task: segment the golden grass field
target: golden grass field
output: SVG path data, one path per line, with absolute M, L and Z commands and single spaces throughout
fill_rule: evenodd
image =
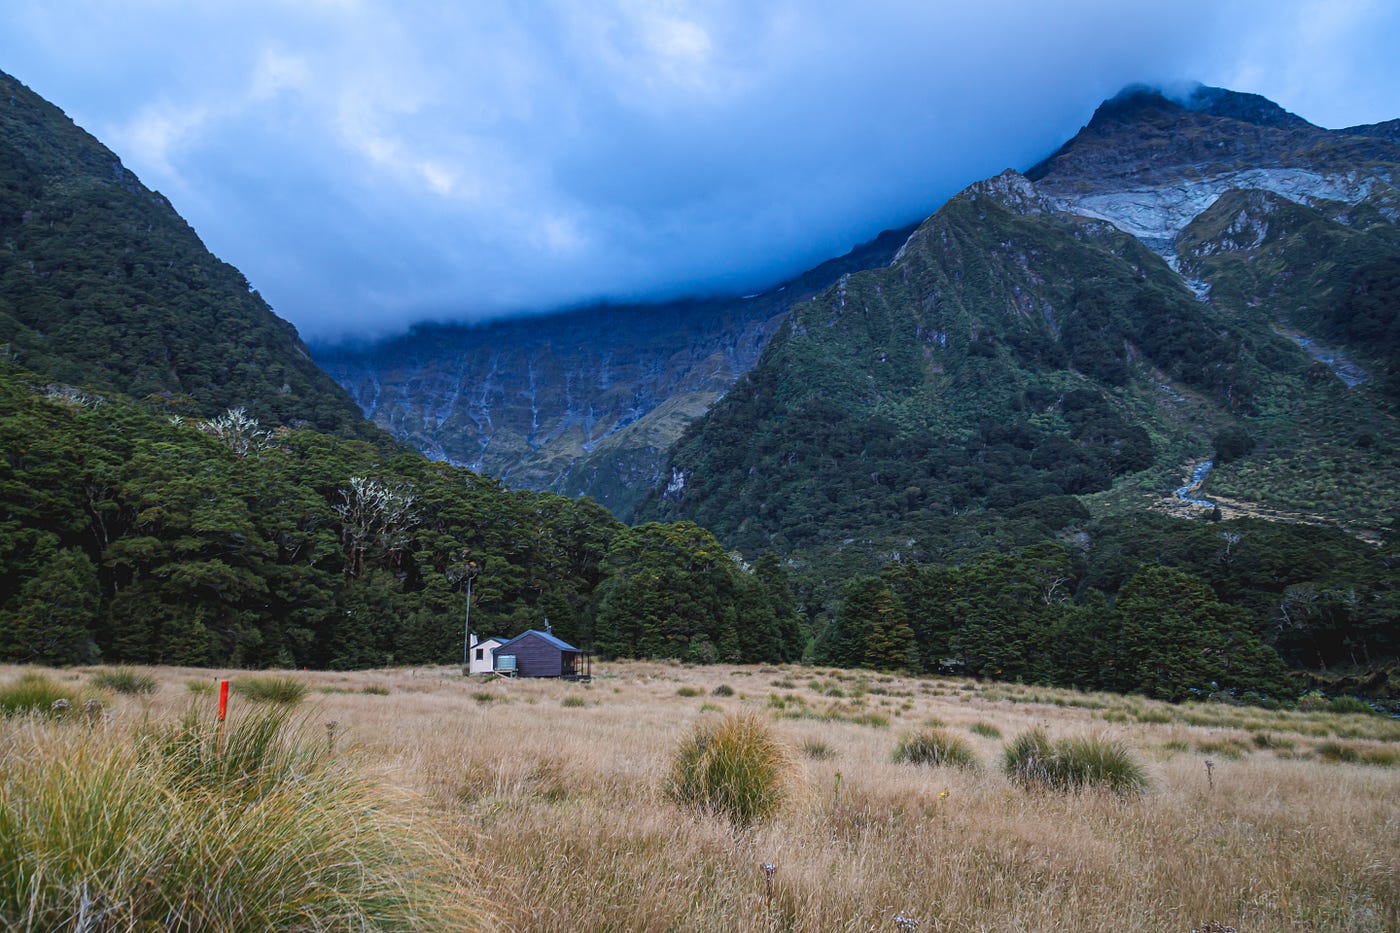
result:
M 311 689 L 301 709 L 312 735 L 327 737 L 346 767 L 370 774 L 459 860 L 463 895 L 480 898 L 484 922 L 503 930 L 897 930 L 896 916 L 920 931 L 1379 931 L 1400 929 L 1400 722 L 1379 716 L 1279 712 L 1215 705 L 1171 706 L 1132 697 L 799 667 L 699 667 L 623 661 L 595 665 L 592 683 L 463 678 L 455 668 L 287 673 Z M 662 793 L 671 753 L 699 720 L 740 709 L 761 713 L 793 756 L 793 797 L 772 820 L 745 831 L 681 808 Z M 1136 751 L 1152 783 L 1142 796 L 1024 791 L 1001 774 L 1002 745 L 1035 726 L 1054 738 L 1090 734 L 1120 740 Z M 151 668 L 161 687 L 150 696 L 103 695 L 109 728 L 179 717 L 193 704 L 213 718 L 215 671 Z M 895 764 L 891 755 L 902 733 L 931 723 L 968 742 L 981 764 L 978 770 Z M 98 668 L 48 672 L 60 683 L 87 684 Z M 22 723 L 0 723 L 0 742 L 11 743 Z M 20 675 L 21 668 L 0 667 L 0 684 Z

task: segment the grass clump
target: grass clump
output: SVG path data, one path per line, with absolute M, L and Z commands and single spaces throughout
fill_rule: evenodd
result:
M 1340 763 L 1361 763 L 1362 757 L 1358 750 L 1353 747 L 1334 742 L 1323 742 L 1316 747 L 1316 753 L 1319 759 L 1327 762 Z
M 777 812 L 790 794 L 793 763 L 787 750 L 773 735 L 768 725 L 758 716 L 750 712 L 731 713 L 720 721 L 700 722 L 673 752 L 665 792 L 671 800 L 706 813 L 724 817 L 739 828 L 747 828 L 767 819 Z
M 1400 766 L 1400 751 L 1392 749 L 1377 749 L 1361 748 L 1336 742 L 1323 742 L 1316 747 L 1315 751 L 1318 758 L 1324 762 L 1362 764 L 1385 767 L 1393 767 Z
M 304 682 L 288 676 L 253 676 L 237 679 L 231 682 L 230 687 L 237 694 L 253 702 L 292 706 L 301 703 L 306 697 L 308 689 Z
M 390 691 L 387 686 L 377 685 L 367 685 L 361 688 L 359 692 L 364 695 L 385 696 L 389 695 Z
M 1052 743 L 1042 729 L 1034 729 L 1019 736 L 1004 748 L 1004 771 L 1012 781 L 1028 789 L 1043 788 L 1065 791 L 1078 791 L 1096 788 L 1108 789 L 1121 794 L 1139 793 L 1148 787 L 1148 778 L 1144 767 L 1123 743 L 1101 737 L 1087 736 L 1068 738 Z
M 691 686 L 681 686 L 676 691 L 676 696 L 687 698 L 702 696 L 705 692 L 699 688 Z
M 31 714 L 62 715 L 78 709 L 79 699 L 76 693 L 57 684 L 42 674 L 31 672 L 24 674 L 0 687 L 0 713 L 6 716 L 21 716 Z
M 802 754 L 810 760 L 828 760 L 834 757 L 835 753 L 830 744 L 824 740 L 809 738 L 800 743 Z
M 579 696 L 565 696 L 561 702 L 561 706 L 565 708 L 581 708 L 586 706 L 587 704 L 584 698 Z
M 1201 754 L 1234 760 L 1238 760 L 1242 758 L 1247 750 L 1246 746 L 1233 739 L 1224 738 L 1200 741 L 1196 742 L 1196 750 Z
M 179 930 L 478 929 L 480 905 L 453 877 L 465 867 L 425 826 L 415 826 L 389 792 L 363 779 L 287 719 L 286 708 L 272 706 L 230 721 L 221 741 L 213 725 L 188 716 L 182 723 L 135 733 L 59 729 L 45 725 L 9 729 L 0 744 L 0 773 L 7 775 L 0 793 L 0 925 L 6 929 Z
M 1376 715 L 1376 711 L 1368 704 L 1358 698 L 1350 696 L 1338 696 L 1327 699 L 1325 710 L 1337 714 L 1349 714 Z
M 725 697 L 732 697 L 735 693 L 733 688 L 727 684 L 718 684 L 711 692 L 712 696 Z
M 984 722 L 978 722 L 969 727 L 969 731 L 975 734 L 986 738 L 999 739 L 1002 737 L 1002 732 L 994 725 Z
M 935 728 L 926 728 L 900 737 L 893 754 L 893 762 L 935 766 L 951 766 L 975 771 L 980 766 L 977 757 L 963 741 Z
M 90 683 L 95 687 L 129 695 L 151 695 L 159 688 L 159 681 L 151 674 L 138 672 L 130 668 L 118 667 L 111 669 L 100 671 L 92 677 Z

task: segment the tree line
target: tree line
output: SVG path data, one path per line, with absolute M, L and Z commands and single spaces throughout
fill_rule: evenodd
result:
M 1375 548 L 1334 529 L 1250 520 L 1220 523 L 1148 515 L 1087 523 L 1066 541 L 1050 541 L 1003 552 L 989 552 L 955 565 L 888 562 L 878 572 L 849 579 L 826 620 L 815 627 L 814 658 L 836 665 L 949 673 L 1086 689 L 1139 693 L 1172 701 L 1216 695 L 1259 700 L 1295 697 L 1307 684 L 1301 672 L 1324 678 L 1330 673 L 1379 672 L 1368 692 L 1385 693 L 1386 674 L 1400 657 L 1400 600 L 1394 548 Z
M 566 641 L 623 655 L 756 662 L 797 658 L 802 645 L 781 567 L 741 567 L 708 533 L 692 525 L 625 527 L 593 501 L 505 489 L 498 481 L 425 457 L 305 430 L 269 429 L 238 408 L 210 420 L 172 416 L 159 401 L 145 404 L 50 382 L 5 362 L 0 372 L 0 660 L 57 664 L 103 661 L 203 665 L 359 668 L 391 664 L 448 663 L 462 656 L 465 564 L 475 561 L 482 569 L 473 586 L 472 628 L 507 637 L 546 623 Z

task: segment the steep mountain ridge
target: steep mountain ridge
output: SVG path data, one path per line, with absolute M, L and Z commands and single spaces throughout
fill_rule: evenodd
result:
M 1382 136 L 1321 129 L 1255 95 L 1245 95 L 1216 88 L 1199 87 L 1180 104 L 1151 89 L 1132 88 L 1100 106 L 1089 123 L 1051 157 L 1026 172 L 1039 191 L 1066 212 L 1105 219 L 1169 257 L 1174 236 L 1225 192 L 1234 189 L 1268 189 L 1296 202 L 1312 205 L 1333 201 L 1353 207 L 1369 201 L 1393 223 L 1400 215 L 1400 198 L 1393 166 L 1400 165 L 1400 145 Z
M 153 400 L 178 413 L 207 417 L 240 406 L 265 424 L 303 426 L 386 443 L 388 438 L 361 417 L 344 392 L 316 366 L 293 326 L 276 316 L 238 270 L 214 257 L 163 196 L 144 187 L 116 155 L 16 79 L 0 71 L 0 344 L 8 358 L 56 381 Z
M 405 335 L 366 346 L 320 345 L 312 348 L 319 363 L 352 394 L 365 414 L 396 437 L 435 457 L 498 476 L 513 486 L 595 498 L 621 516 L 630 515 L 638 501 L 661 479 L 666 452 L 687 424 L 701 415 L 753 364 L 790 306 L 815 294 L 845 273 L 887 263 L 912 230 L 894 230 L 785 284 L 758 295 L 646 305 L 603 306 L 559 314 L 478 325 L 421 325 Z
M 671 482 L 644 505 L 643 517 L 693 517 L 745 551 L 895 553 L 916 561 L 945 559 L 960 548 L 957 529 L 998 527 L 1045 502 L 1062 527 L 1075 510 L 1059 496 L 1082 496 L 1099 513 L 1139 509 L 1180 485 L 1184 462 L 1211 458 L 1225 437 L 1248 437 L 1253 456 L 1230 450 L 1208 483 L 1239 499 L 1274 507 L 1273 514 L 1342 522 L 1357 531 L 1384 536 L 1393 527 L 1400 429 L 1392 403 L 1374 382 L 1338 377 L 1385 365 L 1383 348 L 1348 335 L 1335 310 L 1358 285 L 1378 261 L 1400 254 L 1396 225 L 1400 148 L 1382 136 L 1320 129 L 1258 97 L 1200 87 L 1182 103 L 1137 87 L 1104 104 L 1080 133 L 1024 176 L 1011 171 L 968 187 L 920 227 L 888 268 L 855 274 L 793 311 L 757 364 L 678 444 L 670 468 Z M 1320 337 L 1337 340 L 1345 354 L 1315 363 Z M 1331 475 L 1340 464 L 1357 488 L 1355 496 Z

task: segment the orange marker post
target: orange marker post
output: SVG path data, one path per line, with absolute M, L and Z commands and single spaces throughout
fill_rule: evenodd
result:
M 220 681 L 218 712 L 217 741 L 219 754 L 222 754 L 224 731 L 224 726 L 226 718 L 229 690 L 229 681 L 225 679 Z

